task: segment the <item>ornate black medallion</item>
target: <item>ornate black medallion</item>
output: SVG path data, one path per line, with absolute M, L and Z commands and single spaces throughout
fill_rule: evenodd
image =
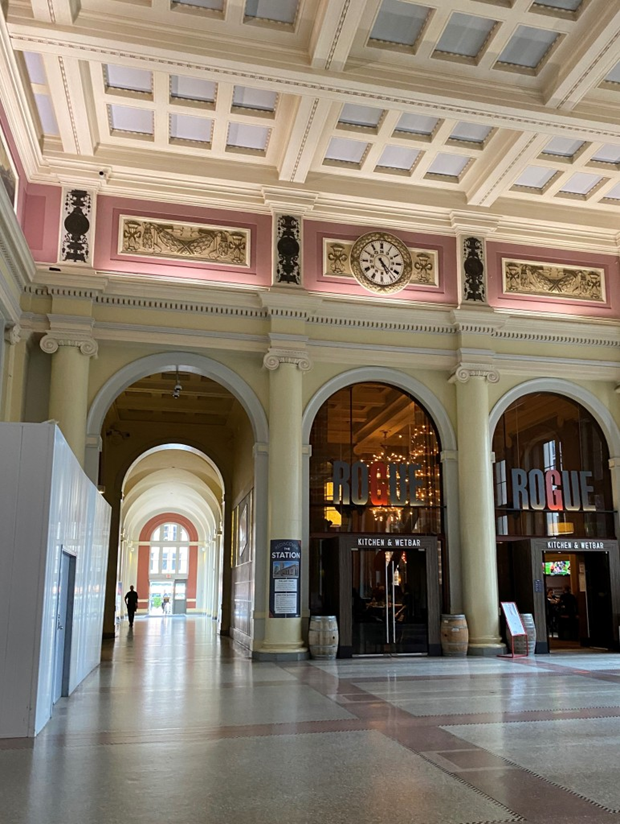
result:
M 482 239 L 474 237 L 467 237 L 463 239 L 463 272 L 464 276 L 463 287 L 463 297 L 465 301 L 469 301 L 486 302 L 484 243 Z
M 288 215 L 280 215 L 277 220 L 277 238 L 276 247 L 277 253 L 276 276 L 276 283 L 285 283 L 297 285 L 301 285 L 300 246 L 301 231 L 300 226 L 300 220 L 296 217 Z

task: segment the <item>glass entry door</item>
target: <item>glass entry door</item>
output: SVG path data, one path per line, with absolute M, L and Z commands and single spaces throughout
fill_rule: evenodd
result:
M 392 551 L 368 549 L 352 550 L 352 565 L 353 655 L 389 654 L 416 654 L 428 652 L 428 612 L 426 578 L 426 553 L 415 550 L 398 550 Z

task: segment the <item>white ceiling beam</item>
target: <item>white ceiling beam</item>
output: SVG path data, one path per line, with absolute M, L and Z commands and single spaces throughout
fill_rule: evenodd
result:
M 380 6 L 381 0 L 322 0 L 315 21 L 310 43 L 310 54 L 311 66 L 316 69 L 324 69 L 334 71 L 341 71 L 345 66 L 361 21 L 370 6 L 376 7 L 375 11 Z
M 57 25 L 72 25 L 81 10 L 81 4 L 80 0 L 31 0 L 32 11 L 35 19 L 45 22 Z
M 610 3 L 605 7 L 590 5 L 579 22 L 584 35 L 577 41 L 577 46 L 568 56 L 568 60 L 562 64 L 558 75 L 554 75 L 543 91 L 543 99 L 548 107 L 571 110 L 594 88 L 599 84 L 620 59 L 620 10 L 617 3 Z
M 506 130 L 492 137 L 492 152 L 486 152 L 485 156 L 478 159 L 468 178 L 469 185 L 465 188 L 468 205 L 489 207 L 509 189 L 519 175 L 538 155 L 548 141 L 548 136 L 531 133 L 523 133 Z
M 318 98 L 302 97 L 298 99 L 297 111 L 292 121 L 292 126 L 278 170 L 280 180 L 298 183 L 304 183 L 313 163 L 321 137 L 326 133 L 326 122 L 334 124 L 340 107 L 331 101 Z

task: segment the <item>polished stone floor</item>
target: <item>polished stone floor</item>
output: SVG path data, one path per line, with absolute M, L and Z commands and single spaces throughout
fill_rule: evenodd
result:
M 215 636 L 211 621 L 165 617 L 138 620 L 132 633 L 124 625 L 116 642 L 105 648 L 103 665 L 69 698 L 57 703 L 53 719 L 36 741 L 0 741 L 0 824 L 275 824 L 498 824 L 511 821 L 538 824 L 620 824 L 620 655 L 570 653 L 516 660 L 388 658 L 321 663 L 252 663 Z

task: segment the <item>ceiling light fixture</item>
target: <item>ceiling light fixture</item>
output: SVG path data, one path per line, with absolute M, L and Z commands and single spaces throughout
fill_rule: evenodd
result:
M 176 383 L 174 389 L 171 396 L 175 399 L 179 399 L 181 394 L 182 388 L 180 381 L 179 373 L 177 369 L 176 376 Z

